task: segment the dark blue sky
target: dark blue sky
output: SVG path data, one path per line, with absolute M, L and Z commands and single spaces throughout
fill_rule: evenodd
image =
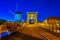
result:
M 14 17 L 15 18 L 13 14 L 8 11 L 11 10 L 14 12 L 16 12 L 15 8 L 16 9 L 16 2 L 18 4 L 18 8 L 17 6 L 18 10 L 16 10 L 21 12 L 22 12 L 23 16 L 22 14 L 23 17 L 22 17 L 25 21 L 27 19 L 26 14 L 26 12 L 38 12 L 38 21 L 42 21 L 49 17 L 50 16 L 56 16 L 60 17 L 60 1 L 58 0 L 0 0 L 0 19 L 4 19 L 14 21 Z

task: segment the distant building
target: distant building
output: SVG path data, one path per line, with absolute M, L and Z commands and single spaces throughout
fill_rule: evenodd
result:
M 60 33 L 60 18 L 55 16 L 51 17 L 50 16 L 47 20 L 49 25 L 49 30 L 59 33 Z
M 15 22 L 20 22 L 21 24 L 22 18 L 22 13 L 20 12 L 16 12 L 15 17 Z
M 39 12 L 27 12 L 27 23 L 29 24 L 33 24 L 37 22 L 37 13 Z

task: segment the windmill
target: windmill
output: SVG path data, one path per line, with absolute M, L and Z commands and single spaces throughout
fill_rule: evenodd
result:
M 15 16 L 15 20 L 13 21 L 19 22 L 19 21 L 23 22 L 25 21 L 21 18 L 20 20 L 20 17 L 22 17 L 22 15 L 18 14 L 22 12 L 17 12 L 18 8 L 17 6 L 18 6 L 16 2 L 16 8 L 15 12 L 14 12 L 10 10 L 9 9 L 9 13 L 13 14 Z

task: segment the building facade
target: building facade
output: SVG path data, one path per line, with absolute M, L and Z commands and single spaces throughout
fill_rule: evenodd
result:
M 49 26 L 49 30 L 52 31 L 57 32 L 55 33 L 60 33 L 60 18 L 58 17 L 57 17 L 53 16 L 55 17 L 50 17 L 47 19 Z
M 20 12 L 16 12 L 15 17 L 15 22 L 20 22 L 21 24 L 22 20 L 22 13 Z
M 37 13 L 39 12 L 27 12 L 27 23 L 30 24 L 36 24 L 37 22 Z

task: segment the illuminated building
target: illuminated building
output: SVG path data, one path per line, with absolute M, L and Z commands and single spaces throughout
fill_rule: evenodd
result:
M 21 12 L 16 12 L 15 17 L 15 22 L 20 22 L 20 24 L 22 20 L 22 16 Z
M 60 33 L 60 18 L 53 16 L 55 17 L 50 17 L 47 19 L 49 26 L 49 30 L 52 31 L 57 32 L 55 33 Z
M 36 24 L 37 22 L 37 13 L 39 12 L 27 12 L 27 23 L 30 24 Z

